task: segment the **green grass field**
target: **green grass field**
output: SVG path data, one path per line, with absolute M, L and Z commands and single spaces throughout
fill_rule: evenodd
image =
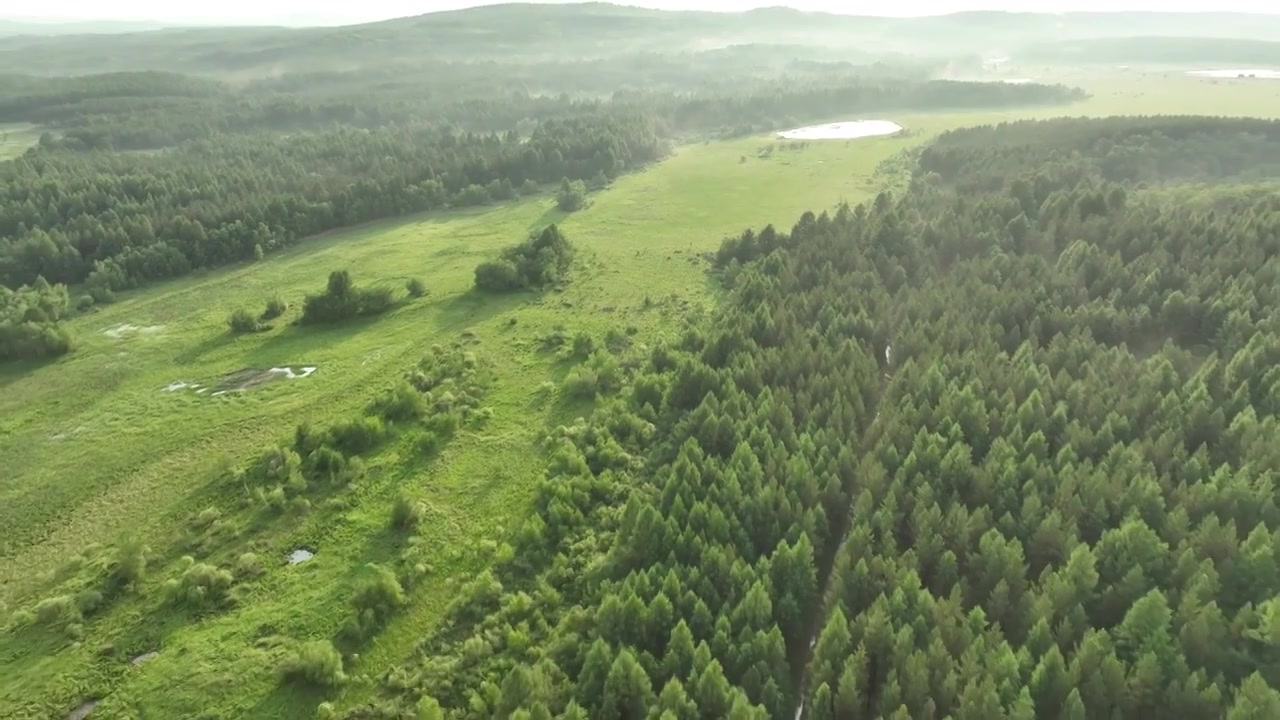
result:
M 41 130 L 38 126 L 24 123 L 16 124 L 8 124 L 0 123 L 0 160 L 6 160 L 20 155 L 38 142 Z
M 890 116 L 909 129 L 907 136 L 809 143 L 805 149 L 758 157 L 769 136 L 687 146 L 651 169 L 618 179 L 584 210 L 565 218 L 545 196 L 477 210 L 428 214 L 332 233 L 255 263 L 152 287 L 71 321 L 77 349 L 54 364 L 0 369 L 0 600 L 7 615 L 63 592 L 60 569 L 91 545 L 138 538 L 158 557 L 141 589 L 91 618 L 78 642 L 50 629 L 26 628 L 0 636 L 0 717 L 56 718 L 90 697 L 103 699 L 93 717 L 312 717 L 317 699 L 280 688 L 274 671 L 284 650 L 260 639 L 271 634 L 310 640 L 334 635 L 354 577 L 363 563 L 394 558 L 400 541 L 385 528 L 395 494 L 405 488 L 429 506 L 429 521 L 417 532 L 436 553 L 435 573 L 413 592 L 411 604 L 365 649 L 339 705 L 367 696 L 374 676 L 406 655 L 451 597 L 455 584 L 488 564 L 496 543 L 522 518 L 543 467 L 541 438 L 590 408 L 563 401 L 541 386 L 562 380 L 566 364 L 540 348 L 540 338 L 557 326 L 602 338 L 609 328 L 630 329 L 637 343 L 650 344 L 678 332 L 680 318 L 716 301 L 705 258 L 726 235 L 772 222 L 788 228 L 801 212 L 866 199 L 887 181 L 873 173 L 880 162 L 949 128 L 1033 116 L 1151 113 L 1280 114 L 1280 82 L 1265 88 L 1164 77 L 1079 76 L 1095 97 L 1067 109 Z M 209 505 L 236 510 L 216 481 L 219 469 L 254 458 L 305 419 L 319 424 L 349 416 L 398 379 L 432 347 L 465 340 L 494 376 L 485 401 L 494 415 L 485 425 L 461 431 L 434 460 L 422 461 L 410 439 L 393 442 L 369 459 L 370 472 L 338 505 L 319 504 L 307 515 L 284 517 L 208 559 L 222 563 L 250 548 L 266 560 L 266 570 L 235 608 L 200 618 L 170 610 L 159 601 L 161 582 L 177 573 L 176 527 Z M 234 308 L 257 311 L 275 294 L 291 302 L 290 320 L 305 293 L 322 289 L 329 270 L 348 268 L 359 285 L 424 280 L 429 294 L 377 318 L 330 329 L 302 329 L 281 321 L 268 333 L 232 337 L 224 322 Z M 479 297 L 470 290 L 476 264 L 553 221 L 580 250 L 572 281 L 564 293 Z M 208 384 L 235 369 L 283 366 L 316 365 L 316 374 L 218 398 L 165 387 L 179 381 Z M 318 551 L 312 562 L 288 567 L 284 556 L 301 545 Z M 155 649 L 160 655 L 135 668 L 129 658 Z

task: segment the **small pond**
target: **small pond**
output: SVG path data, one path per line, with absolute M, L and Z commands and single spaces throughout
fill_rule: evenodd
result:
M 308 561 L 314 557 L 314 552 L 305 548 L 299 548 L 292 551 L 288 557 L 288 563 L 291 565 L 297 565 Z

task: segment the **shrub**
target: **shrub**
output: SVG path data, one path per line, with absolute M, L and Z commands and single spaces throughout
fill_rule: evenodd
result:
M 420 521 L 425 512 L 425 506 L 421 503 L 404 494 L 400 494 L 396 499 L 392 508 L 390 520 L 391 526 L 396 529 L 403 530 L 415 527 Z
M 260 319 L 267 320 L 279 317 L 285 313 L 288 308 L 288 303 L 282 298 L 277 296 L 268 300 Z
M 127 540 L 118 549 L 110 570 L 109 580 L 113 586 L 120 587 L 133 585 L 141 581 L 145 574 L 147 559 L 148 548 L 137 540 Z
M 263 572 L 263 568 L 261 560 L 259 556 L 252 552 L 244 552 L 237 560 L 235 568 L 235 574 L 242 578 L 250 578 L 258 576 Z
M 95 304 L 95 301 L 92 295 L 80 295 L 76 301 L 76 310 L 79 312 L 85 312 L 92 308 Z
M 63 595 L 41 600 L 35 607 L 35 619 L 39 624 L 52 627 L 62 626 L 70 623 L 77 622 L 82 618 L 76 602 L 71 596 Z
M 572 357 L 584 359 L 590 356 L 595 350 L 595 342 L 593 338 L 585 332 L 579 332 L 573 339 L 571 354 Z
M 568 397 L 584 399 L 593 399 L 598 395 L 599 379 L 597 374 L 593 369 L 586 367 L 573 368 L 564 381 L 564 390 Z
M 371 571 L 358 584 L 351 600 L 353 613 L 345 622 L 339 633 L 343 640 L 353 645 L 364 642 L 381 628 L 386 622 L 406 601 L 403 589 L 395 575 L 387 568 L 371 563 L 366 567 Z
M 170 602 L 180 605 L 188 605 L 197 607 L 220 604 L 227 599 L 227 593 L 230 589 L 234 579 L 231 573 L 212 565 L 196 562 L 188 556 L 183 559 L 186 568 L 179 579 L 166 581 L 165 590 Z
M 51 285 L 39 276 L 34 284 L 12 290 L 0 284 L 0 361 L 49 358 L 64 354 L 71 349 L 71 338 L 65 327 L 60 324 L 71 302 L 65 285 Z
M 86 588 L 77 594 L 75 600 L 76 607 L 81 615 L 89 615 L 99 608 L 103 602 L 103 596 L 101 592 L 91 588 Z
M 627 328 L 625 333 L 615 328 L 610 328 L 607 332 L 605 338 L 605 345 L 611 353 L 620 353 L 626 350 L 631 344 L 631 338 L 628 336 L 634 334 L 639 331 L 633 326 Z
M 296 426 L 293 447 L 300 456 L 308 456 L 326 442 L 325 432 L 317 430 L 309 422 L 305 421 Z
M 385 437 L 385 425 L 379 417 L 365 416 L 335 425 L 331 430 L 334 445 L 345 454 L 350 455 L 362 453 L 375 447 Z
M 415 298 L 420 298 L 426 294 L 426 286 L 419 278 L 412 278 L 406 282 L 406 289 L 409 296 Z
M 346 681 L 341 656 L 330 642 L 321 640 L 304 643 L 285 659 L 280 668 L 281 675 L 284 680 L 320 688 L 336 688 Z
M 394 298 L 392 289 L 388 287 L 378 287 L 374 288 L 366 288 L 357 290 L 358 315 L 375 315 L 388 311 L 394 304 Z
M 240 334 L 257 332 L 263 328 L 257 319 L 245 309 L 241 308 L 234 311 L 228 318 L 227 323 L 232 333 L 236 334 Z
M 349 273 L 345 270 L 330 272 L 326 289 L 323 293 L 307 295 L 304 300 L 302 316 L 300 322 L 304 324 L 316 324 L 340 322 L 361 315 L 372 315 L 384 312 L 394 305 L 394 298 L 391 288 L 356 288 L 353 284 Z
M 109 304 L 115 302 L 116 298 L 115 293 L 109 287 L 101 286 L 89 287 L 89 293 L 94 302 L 98 304 Z
M 535 195 L 539 190 L 539 186 L 537 182 L 531 178 L 527 178 L 522 184 L 520 188 L 520 194 L 524 196 Z
M 475 269 L 475 287 L 480 290 L 494 292 L 503 292 L 526 288 L 542 288 L 558 283 L 567 275 L 573 256 L 573 247 L 554 224 L 532 234 L 524 242 L 506 249 L 499 259 L 482 263 Z
M 488 190 L 485 186 L 473 184 L 464 188 L 455 195 L 451 204 L 458 207 L 481 205 L 489 203 L 492 199 Z
M 391 421 L 400 421 L 420 418 L 426 413 L 426 403 L 422 395 L 408 382 L 404 381 L 395 388 L 374 399 L 369 406 L 369 412 L 380 416 Z
M 308 455 L 308 464 L 316 473 L 328 476 L 332 479 L 344 471 L 348 462 L 346 457 L 339 451 L 327 446 L 320 446 Z
M 10 616 L 9 623 L 9 628 L 15 629 L 27 626 L 33 624 L 36 620 L 36 616 L 31 610 L 17 610 Z
M 585 184 L 580 180 L 571 181 L 564 177 L 557 195 L 557 205 L 563 212 L 574 212 L 587 206 L 587 189 Z
M 514 263 L 507 260 L 495 260 L 483 262 L 475 268 L 475 288 L 491 292 L 506 292 L 516 290 L 521 288 L 518 271 Z
M 264 259 L 264 251 L 261 244 L 255 244 L 253 251 L 253 257 L 255 261 L 260 261 Z

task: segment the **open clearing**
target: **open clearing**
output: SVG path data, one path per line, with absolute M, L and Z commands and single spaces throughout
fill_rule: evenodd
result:
M 431 519 L 418 532 L 427 546 L 438 549 L 434 575 L 413 592 L 411 602 L 363 653 L 355 674 L 375 675 L 406 655 L 453 595 L 453 580 L 474 574 L 489 562 L 495 545 L 523 514 L 543 466 L 539 439 L 587 410 L 539 389 L 564 377 L 565 365 L 540 348 L 540 338 L 558 326 L 602 337 L 609 328 L 634 329 L 634 342 L 650 344 L 679 332 L 679 319 L 716 299 L 704 257 L 728 234 L 773 222 L 788 227 L 803 212 L 866 199 L 891 178 L 874 176 L 879 163 L 949 128 L 1025 117 L 1163 113 L 1280 115 L 1280 95 L 1275 84 L 1209 83 L 1176 73 L 1110 75 L 1061 74 L 1062 81 L 1086 86 L 1095 97 L 1072 106 L 988 112 L 893 115 L 905 134 L 788 147 L 769 135 L 687 146 L 649 170 L 620 178 L 585 210 L 566 217 L 547 196 L 474 210 L 419 215 L 328 234 L 258 262 L 137 291 L 71 323 L 78 349 L 56 363 L 0 370 L 0 579 L 5 612 L 31 607 L 46 591 L 50 574 L 90 544 L 137 537 L 159 553 L 172 548 L 175 527 L 216 500 L 209 485 L 218 467 L 255 456 L 305 419 L 320 424 L 347 417 L 399 378 L 433 346 L 463 341 L 491 367 L 496 378 L 485 399 L 494 416 L 481 428 L 462 431 L 433 461 L 421 461 L 413 444 L 392 442 L 369 460 L 369 473 L 350 506 L 281 519 L 252 543 L 265 568 L 235 609 L 195 618 L 160 605 L 159 586 L 174 567 L 151 567 L 142 599 L 117 603 L 88 624 L 80 644 L 34 631 L 0 637 L 5 679 L 0 685 L 0 717 L 63 717 L 89 699 L 100 699 L 92 717 L 312 717 L 318 699 L 278 686 L 275 671 L 282 649 L 260 642 L 267 636 L 326 638 L 337 630 L 356 568 L 395 556 L 398 539 L 385 533 L 390 506 L 402 487 L 427 504 Z M 329 270 L 348 268 L 357 283 L 424 281 L 429 293 L 377 318 L 325 329 L 302 329 L 281 321 L 267 333 L 229 336 L 225 318 L 238 307 L 256 312 L 276 294 L 289 301 L 291 321 L 304 294 L 322 288 Z M 572 281 L 564 293 L 479 297 L 470 291 L 476 264 L 553 221 L 580 250 Z M 161 392 L 179 382 L 210 386 L 244 368 L 316 371 L 304 380 L 270 382 L 216 399 L 187 387 Z M 371 687 L 356 681 L 336 701 L 342 705 L 362 698 Z M 144 664 L 132 666 L 128 659 L 160 650 Z M 299 549 L 313 556 L 291 563 Z
M 20 155 L 38 142 L 41 130 L 38 126 L 24 123 L 12 124 L 0 123 L 0 161 Z

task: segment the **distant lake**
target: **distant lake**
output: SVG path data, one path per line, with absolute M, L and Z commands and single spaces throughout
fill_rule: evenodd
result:
M 780 138 L 798 140 L 849 139 L 877 136 L 889 135 L 902 130 L 901 126 L 891 121 L 881 120 L 863 120 L 842 122 L 804 127 L 777 133 Z

